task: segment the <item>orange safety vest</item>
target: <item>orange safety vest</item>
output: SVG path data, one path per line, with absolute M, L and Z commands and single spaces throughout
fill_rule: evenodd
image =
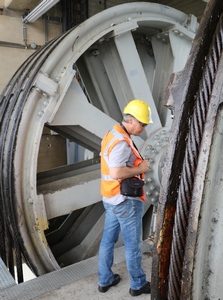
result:
M 135 156 L 135 161 L 133 162 L 135 167 L 141 163 L 143 159 L 134 145 L 133 142 L 128 134 L 122 127 L 120 124 L 116 124 L 111 131 L 108 132 L 103 138 L 101 144 L 101 192 L 102 196 L 109 198 L 114 196 L 120 194 L 120 181 L 112 178 L 110 175 L 109 170 L 108 161 L 109 155 L 115 145 L 121 141 L 125 140 L 131 148 Z M 145 194 L 140 197 L 145 202 Z M 141 177 L 144 178 L 144 174 L 141 174 Z

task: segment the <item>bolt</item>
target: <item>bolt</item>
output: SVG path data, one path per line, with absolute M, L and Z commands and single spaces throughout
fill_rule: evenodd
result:
M 153 203 L 157 202 L 156 201 L 154 197 L 151 197 L 150 201 Z
M 43 104 L 44 108 L 45 107 L 48 105 L 49 101 L 44 101 Z
M 32 198 L 29 198 L 28 201 L 29 204 L 33 204 L 33 202 Z
M 41 117 L 43 116 L 44 112 L 42 109 L 39 113 L 38 111 L 38 116 Z
M 159 196 L 159 192 L 156 190 L 154 193 L 155 196 Z
M 153 191 L 155 189 L 154 185 L 150 185 L 150 189 L 149 187 L 150 191 Z
M 33 41 L 30 45 L 30 46 L 32 49 L 36 49 L 37 47 L 36 43 L 34 42 Z
M 94 56 L 98 56 L 100 53 L 98 49 L 95 49 L 91 51 L 91 54 Z

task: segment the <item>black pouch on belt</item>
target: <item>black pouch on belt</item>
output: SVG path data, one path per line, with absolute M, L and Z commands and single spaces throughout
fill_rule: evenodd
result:
M 127 178 L 121 181 L 120 186 L 121 184 L 121 194 L 127 196 L 135 197 L 139 197 L 143 195 L 143 189 L 144 181 L 141 179 L 137 177 L 130 177 L 132 178 Z

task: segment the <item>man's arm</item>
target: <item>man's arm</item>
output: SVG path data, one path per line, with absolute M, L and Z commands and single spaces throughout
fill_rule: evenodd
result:
M 114 179 L 122 179 L 120 180 L 127 178 L 137 175 L 141 174 L 142 173 L 147 172 L 149 168 L 149 161 L 147 160 L 143 160 L 141 164 L 139 166 L 135 167 L 130 167 L 124 166 L 126 167 L 110 167 L 110 176 Z

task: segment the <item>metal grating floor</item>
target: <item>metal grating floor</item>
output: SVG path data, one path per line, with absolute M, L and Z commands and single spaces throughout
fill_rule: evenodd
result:
M 16 285 L 16 283 L 14 279 L 9 272 L 2 259 L 0 257 L 0 291 L 11 286 Z
M 3 289 L 5 290 L 0 290 L 0 299 L 9 300 L 53 299 L 55 300 L 58 299 L 62 300 L 63 299 L 69 300 L 70 299 L 81 299 L 81 296 L 76 295 L 75 298 L 68 296 L 65 291 L 65 289 L 63 294 L 64 287 L 68 287 L 74 292 L 75 287 L 69 287 L 73 284 L 85 278 L 89 278 L 89 276 L 94 274 L 94 285 L 95 293 L 97 294 L 96 298 L 92 298 L 92 295 L 88 297 L 84 294 L 85 299 L 100 299 L 98 294 L 97 287 L 97 256 L 96 256 L 80 262 L 66 267 L 57 271 L 52 272 L 26 282 Z M 124 262 L 124 251 L 123 247 L 115 249 L 115 256 L 114 265 L 118 266 L 120 264 Z M 144 255 L 144 259 L 149 260 L 148 253 L 151 253 L 151 246 L 146 242 L 144 242 L 142 247 Z M 128 287 L 126 287 L 126 293 L 129 298 Z M 59 297 L 57 295 L 58 293 L 55 291 L 59 291 Z M 81 285 L 84 285 L 83 281 Z M 148 294 L 146 297 L 148 300 Z M 127 279 L 126 281 L 128 286 Z

